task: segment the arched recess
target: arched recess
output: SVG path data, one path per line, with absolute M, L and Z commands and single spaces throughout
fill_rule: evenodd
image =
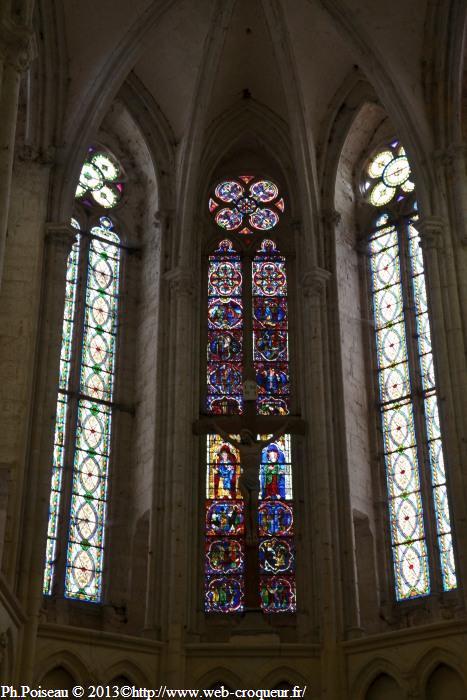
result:
M 465 656 L 454 653 L 449 649 L 438 647 L 434 647 L 420 658 L 416 666 L 414 674 L 419 680 L 419 684 L 427 693 L 430 686 L 431 679 L 438 669 L 443 669 L 435 677 L 435 689 L 439 683 L 441 688 L 443 682 L 447 683 L 452 676 L 451 674 L 446 672 L 445 669 L 455 674 L 462 689 L 464 694 L 459 697 L 464 697 L 467 693 L 467 675 L 465 671 Z
M 403 696 L 400 687 L 393 677 L 385 673 L 382 673 L 373 680 L 366 693 L 365 700 L 402 700 Z
M 449 697 L 449 700 L 463 700 L 466 696 L 466 686 L 459 674 L 450 666 L 442 663 L 435 668 L 427 679 L 425 690 L 427 700 L 445 700 Z
M 258 153 L 263 149 L 267 159 L 276 161 L 278 169 L 286 180 L 287 189 L 291 194 L 288 204 L 292 218 L 296 215 L 297 200 L 294 195 L 297 191 L 291 157 L 292 153 L 292 147 L 288 126 L 280 117 L 268 108 L 252 98 L 239 101 L 214 120 L 207 129 L 203 153 L 203 168 L 200 174 L 200 182 L 204 183 L 204 188 L 200 195 L 205 203 L 208 190 L 208 183 L 212 181 L 213 173 L 219 169 L 219 164 L 237 152 L 247 150 Z
M 40 679 L 40 685 L 45 689 L 62 689 L 70 691 L 76 684 L 76 679 L 71 673 L 62 666 L 56 666 L 50 670 Z
M 387 700 L 401 700 L 407 696 L 407 684 L 402 680 L 401 675 L 404 669 L 397 669 L 391 662 L 386 659 L 381 657 L 377 657 L 361 670 L 357 677 L 351 686 L 349 696 L 354 700 L 369 700 L 367 693 L 370 691 L 375 692 L 378 690 L 378 683 L 381 683 L 381 690 L 384 691 L 385 685 L 389 692 L 395 688 L 399 694 L 393 696 L 389 695 Z M 384 696 L 372 695 L 371 699 L 383 700 Z M 376 691 L 372 686 L 376 681 Z
M 140 687 L 152 687 L 152 685 L 148 678 L 136 663 L 128 659 L 119 661 L 107 668 L 103 676 L 103 683 L 110 685 L 117 685 L 121 687 L 125 685 Z
M 359 253 L 359 241 L 365 230 L 366 209 L 359 206 L 355 186 L 355 175 L 364 154 L 371 145 L 392 136 L 392 127 L 386 114 L 377 102 L 369 85 L 356 74 L 352 90 L 345 96 L 340 109 L 335 106 L 335 122 L 329 133 L 329 143 L 321 165 L 323 184 L 323 212 L 326 254 L 329 268 L 334 274 L 330 284 L 331 308 L 336 309 L 335 321 L 330 328 L 337 369 L 332 376 L 332 395 L 341 397 L 335 402 L 336 430 L 335 448 L 338 458 L 335 462 L 337 473 L 339 533 L 342 543 L 342 565 L 344 572 L 344 606 L 347 626 L 363 627 L 368 631 L 380 631 L 382 623 L 378 610 L 381 599 L 381 587 L 385 593 L 386 562 L 377 560 L 375 543 L 378 533 L 385 532 L 379 512 L 375 511 L 374 502 L 381 500 L 378 496 L 380 487 L 370 456 L 375 453 L 369 421 L 371 400 L 368 390 L 368 352 L 362 331 L 370 322 L 370 316 L 361 292 L 361 263 Z M 373 591 L 366 591 L 368 577 L 373 583 Z
M 40 656 L 36 663 L 36 686 L 42 683 L 42 679 L 46 677 L 56 669 L 60 669 L 70 677 L 75 684 L 78 683 L 82 684 L 92 677 L 92 674 L 82 659 L 76 654 L 67 650 L 54 653 L 50 656 Z
M 241 689 L 247 687 L 240 677 L 229 669 L 221 666 L 217 666 L 203 675 L 197 678 L 194 682 L 193 687 L 201 689 L 206 688 L 220 688 L 223 684 L 226 688 L 235 689 Z
M 297 685 L 302 688 L 306 686 L 308 682 L 306 678 L 299 673 L 294 669 L 286 665 L 282 665 L 267 672 L 263 671 L 260 683 L 257 687 L 265 688 L 286 689 Z M 312 692 L 317 692 L 315 687 Z

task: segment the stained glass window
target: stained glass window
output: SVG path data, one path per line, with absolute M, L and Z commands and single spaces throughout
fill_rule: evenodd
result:
M 448 501 L 431 344 L 431 332 L 427 304 L 423 258 L 417 227 L 417 210 L 409 161 L 402 146 L 394 141 L 373 157 L 367 169 L 366 193 L 371 203 L 382 210 L 377 216 L 369 244 L 373 310 L 374 314 L 381 422 L 387 482 L 390 528 L 393 557 L 396 599 L 401 600 L 427 595 L 432 591 L 432 567 L 439 567 L 444 591 L 457 587 Z M 425 526 L 431 497 L 436 522 L 438 561 L 429 563 L 429 532 Z M 428 473 L 425 467 L 428 459 L 431 468 Z M 413 336 L 418 341 L 411 345 Z
M 289 414 L 289 382 L 287 314 L 287 281 L 285 267 L 285 258 L 279 254 L 273 241 L 265 239 L 253 261 L 252 274 L 253 318 L 253 343 L 254 367 L 258 389 L 257 412 L 264 415 Z
M 216 251 L 209 259 L 208 312 L 208 322 L 207 405 L 208 412 L 215 414 L 237 414 L 242 412 L 242 401 L 243 320 L 242 275 L 240 257 L 234 250 L 229 240 L 223 240 Z
M 295 612 L 295 553 L 293 533 L 292 472 L 291 461 L 291 440 L 289 435 L 285 435 L 264 447 L 262 451 L 260 471 L 260 502 L 258 516 L 261 608 L 266 612 Z
M 102 578 L 112 420 L 118 309 L 121 245 L 113 220 L 107 216 L 100 216 L 97 223 L 88 230 L 81 230 L 68 258 L 55 432 L 46 560 L 43 589 L 45 594 L 51 594 L 59 576 L 64 575 L 64 595 L 69 598 L 99 602 L 102 594 Z M 120 196 L 116 194 L 115 203 L 99 201 L 105 181 L 117 183 L 115 192 L 121 192 L 117 186 L 122 174 L 119 164 L 109 154 L 91 149 L 80 176 L 87 182 L 86 194 L 78 187 L 77 198 L 89 197 L 101 207 L 110 208 L 117 204 Z M 65 464 L 73 464 L 70 483 L 65 491 Z M 101 178 L 93 178 L 91 166 L 101 171 Z M 60 549 L 67 554 L 63 562 L 58 556 Z M 57 543 L 62 539 L 67 542 L 61 549 Z M 79 223 L 73 218 L 72 223 L 79 230 Z M 62 502 L 68 489 L 72 494 Z
M 207 442 L 206 544 L 205 561 L 206 587 L 206 599 L 205 608 L 207 612 L 235 612 L 243 609 L 244 599 L 244 523 L 243 501 L 238 486 L 238 481 L 240 474 L 240 459 L 238 451 L 232 443 L 224 441 L 219 435 L 208 435 Z
M 241 257 L 229 239 L 224 239 L 209 257 L 208 278 L 207 383 L 207 413 L 221 417 L 234 414 L 242 415 L 244 410 L 243 386 L 242 379 L 255 373 L 259 396 L 252 408 L 260 415 L 283 415 L 289 413 L 289 394 L 287 284 L 285 261 L 272 240 L 265 239 L 256 253 Z M 248 575 L 245 536 L 245 506 L 239 486 L 242 468 L 237 434 L 226 441 L 220 435 L 209 434 L 207 438 L 205 524 L 205 611 L 211 613 L 234 613 L 245 609 L 245 579 Z M 258 497 L 257 546 L 258 586 L 257 607 L 267 613 L 294 612 L 296 608 L 294 531 L 292 492 L 291 436 L 286 434 L 267 445 L 268 436 L 258 436 L 266 445 L 258 457 Z M 237 201 L 245 194 L 245 181 L 241 179 L 222 182 L 216 189 L 215 196 L 226 203 Z M 277 186 L 267 181 L 259 181 L 250 176 L 250 194 L 254 194 L 258 200 L 268 202 L 278 197 Z M 244 309 L 249 309 L 250 318 L 244 318 Z M 252 286 L 243 284 L 246 274 Z M 244 338 L 245 328 L 250 328 L 249 337 Z M 243 350 L 245 343 L 250 348 L 246 355 Z
M 278 186 L 270 180 L 255 177 L 251 175 L 241 175 L 237 178 L 226 180 L 217 185 L 212 196 L 209 200 L 209 209 L 217 225 L 229 231 L 234 231 L 243 235 L 253 234 L 254 230 L 262 232 L 272 229 L 279 223 L 280 215 L 284 210 L 284 199 L 280 196 Z
M 123 192 L 123 173 L 120 164 L 107 152 L 91 147 L 81 171 L 78 185 L 75 196 L 86 206 L 92 206 L 96 204 L 107 209 L 113 208 L 120 202 Z

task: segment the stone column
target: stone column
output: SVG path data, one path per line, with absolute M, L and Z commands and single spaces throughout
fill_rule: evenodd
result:
M 304 524 L 313 535 L 312 542 L 314 566 L 314 585 L 319 587 L 319 597 L 317 591 L 306 591 L 312 599 L 319 599 L 320 622 L 322 649 L 322 676 L 323 698 L 335 698 L 343 696 L 340 692 L 341 674 L 339 668 L 337 641 L 342 624 L 340 618 L 339 603 L 341 596 L 336 548 L 336 500 L 335 485 L 332 473 L 330 446 L 332 439 L 330 432 L 331 420 L 329 397 L 326 387 L 328 383 L 326 329 L 326 288 L 332 273 L 316 265 L 303 276 L 301 284 L 304 298 L 303 320 L 306 356 L 303 363 L 305 374 L 303 385 L 308 388 L 304 398 L 304 413 L 309 426 L 308 439 L 308 452 L 312 458 L 311 462 L 304 466 L 308 468 L 306 491 L 314 500 L 309 505 L 313 520 Z
M 184 628 L 187 623 L 187 606 L 191 592 L 196 592 L 197 571 L 196 546 L 197 537 L 190 537 L 190 526 L 198 480 L 195 469 L 198 462 L 196 444 L 191 428 L 194 416 L 194 395 L 193 378 L 199 375 L 194 370 L 193 356 L 198 356 L 194 349 L 193 304 L 194 287 L 191 268 L 177 267 L 164 275 L 170 289 L 169 313 L 173 323 L 170 333 L 169 357 L 167 363 L 166 400 L 167 416 L 165 440 L 167 444 L 165 468 L 164 511 L 164 537 L 167 541 L 163 563 L 159 567 L 159 577 L 163 566 L 165 587 L 162 593 L 162 615 L 163 637 L 167 644 L 165 652 L 163 675 L 169 687 L 179 687 L 185 677 Z
M 465 453 L 466 427 L 466 412 L 467 380 L 461 310 L 459 300 L 462 290 L 455 268 L 453 251 L 445 222 L 438 216 L 421 217 L 418 228 L 425 261 L 426 281 L 431 323 L 434 362 L 436 371 L 436 381 L 438 388 L 439 406 L 444 448 L 447 459 L 447 475 L 452 506 L 451 515 L 456 544 L 458 581 L 465 581 L 467 576 L 467 525 L 464 517 L 467 507 L 467 457 Z M 467 593 L 463 599 L 467 603 Z
M 20 562 L 19 585 L 18 595 L 24 607 L 28 620 L 23 639 L 23 656 L 21 665 L 24 670 L 23 682 L 31 682 L 33 678 L 35 647 L 40 611 L 42 604 L 42 588 L 45 557 L 45 550 L 51 477 L 56 405 L 57 397 L 63 315 L 65 296 L 67 259 L 78 231 L 67 223 L 48 223 L 46 227 L 46 240 L 38 349 L 39 357 L 37 368 L 36 397 L 34 409 L 29 468 L 25 496 L 27 507 L 24 512 L 23 543 Z
M 36 51 L 34 34 L 29 28 L 15 24 L 12 20 L 3 16 L 0 21 L 0 112 L 1 116 L 0 125 L 0 284 L 1 284 L 7 227 L 16 129 L 19 93 L 21 75 L 29 66 L 31 61 L 35 56 Z

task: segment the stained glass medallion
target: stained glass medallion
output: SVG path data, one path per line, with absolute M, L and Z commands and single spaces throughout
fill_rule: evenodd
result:
M 424 524 L 424 496 L 421 486 L 421 470 L 425 468 L 427 452 L 430 459 L 432 492 L 438 542 L 439 564 L 444 590 L 455 588 L 457 584 L 442 447 L 431 345 L 431 336 L 426 294 L 423 257 L 419 242 L 416 213 L 403 224 L 390 225 L 391 214 L 389 209 L 377 217 L 375 229 L 369 240 L 371 289 L 374 315 L 381 422 L 385 461 L 396 599 L 403 600 L 429 594 L 432 587 L 428 554 L 427 535 Z M 395 199 L 402 202 L 414 189 L 409 161 L 399 142 L 394 142 L 372 157 L 366 173 L 370 179 L 366 194 L 373 206 L 382 207 Z M 415 355 L 409 353 L 413 326 L 416 330 Z M 411 358 L 418 355 L 418 368 L 414 367 Z M 425 420 L 420 424 L 416 414 L 421 414 Z
M 218 184 L 209 200 L 209 209 L 217 225 L 229 231 L 234 231 L 243 235 L 252 234 L 252 230 L 263 231 L 273 229 L 279 222 L 280 216 L 285 207 L 283 198 L 279 197 L 279 190 L 276 184 L 269 180 L 256 178 L 249 175 L 244 175 L 234 179 L 226 180 Z
M 207 368 L 207 411 L 216 414 L 237 414 L 242 412 L 243 402 L 242 390 L 243 328 L 242 275 L 240 257 L 233 247 L 231 242 L 226 239 L 220 243 L 218 249 L 209 259 L 208 282 L 208 329 Z
M 273 241 L 264 240 L 253 261 L 252 268 L 253 322 L 253 354 L 254 366 L 258 388 L 257 410 L 260 415 L 286 415 L 289 411 L 288 325 L 287 320 L 287 282 L 284 257 L 280 255 Z
M 238 481 L 240 474 L 240 459 L 238 451 L 235 446 L 216 435 L 207 435 L 206 514 L 205 537 L 205 611 L 210 612 L 231 613 L 243 609 L 244 597 L 244 521 L 243 502 L 238 486 Z

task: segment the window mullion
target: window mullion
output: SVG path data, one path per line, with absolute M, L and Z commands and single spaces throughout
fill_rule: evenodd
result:
M 411 280 L 407 233 L 405 221 L 400 221 L 397 226 L 398 232 L 401 266 L 402 291 L 404 299 L 405 318 L 409 372 L 411 388 L 411 393 L 419 470 L 426 544 L 429 555 L 428 563 L 430 574 L 432 593 L 440 590 L 439 566 L 436 564 L 439 560 L 435 549 L 436 537 L 436 521 L 431 494 L 431 485 L 427 449 L 427 441 L 424 402 L 424 395 L 416 346 L 417 330 L 415 316 L 415 301 Z

